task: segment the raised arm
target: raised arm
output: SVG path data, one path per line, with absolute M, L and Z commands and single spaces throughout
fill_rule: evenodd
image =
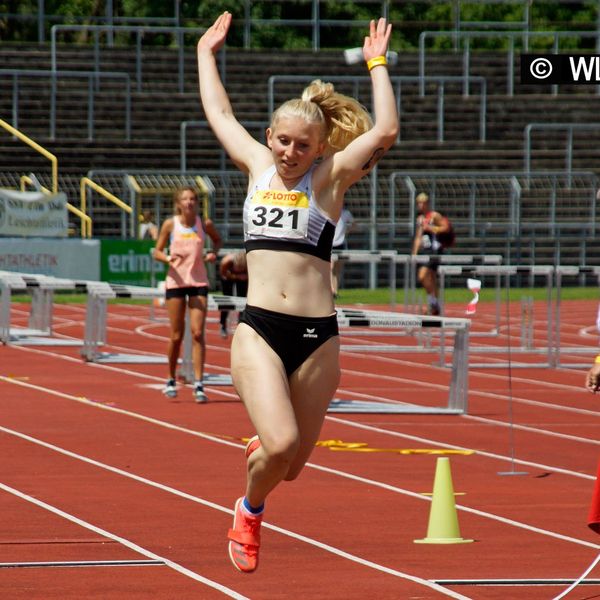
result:
M 369 36 L 365 37 L 363 48 L 363 55 L 368 66 L 372 82 L 374 115 L 375 123 L 371 129 L 358 137 L 343 150 L 332 156 L 332 178 L 341 181 L 343 190 L 368 173 L 394 142 L 398 133 L 399 125 L 396 102 L 385 59 L 391 34 L 391 24 L 387 24 L 385 18 L 380 18 L 377 23 L 371 20 Z
M 224 44 L 231 23 L 232 17 L 229 12 L 223 12 L 201 37 L 197 45 L 197 53 L 200 97 L 206 117 L 213 131 L 221 144 L 238 167 L 245 172 L 249 172 L 252 168 L 252 163 L 257 154 L 263 154 L 269 150 L 253 138 L 235 118 L 229 98 L 221 80 L 216 63 L 215 54 Z

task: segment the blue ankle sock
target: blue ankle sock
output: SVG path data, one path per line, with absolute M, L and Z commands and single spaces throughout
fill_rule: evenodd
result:
M 256 515 L 262 513 L 264 510 L 264 503 L 259 507 L 252 507 L 248 501 L 246 497 L 244 497 L 242 502 L 245 509 L 250 513 Z

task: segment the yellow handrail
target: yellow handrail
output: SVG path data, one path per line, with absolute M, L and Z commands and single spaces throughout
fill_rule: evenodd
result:
M 76 207 L 67 202 L 66 206 L 69 211 L 79 217 L 81 221 L 81 238 L 91 238 L 92 232 L 92 219 Z M 26 191 L 26 184 L 34 185 L 33 179 L 26 175 L 22 175 L 20 178 L 20 187 L 21 191 Z M 47 188 L 43 186 L 40 186 L 41 191 L 47 194 L 53 193 Z
M 58 162 L 57 157 L 48 151 L 37 143 L 2 119 L 0 119 L 0 126 L 19 139 L 50 160 L 52 165 L 52 193 L 58 193 Z
M 87 177 L 82 177 L 80 184 L 80 194 L 81 198 L 80 203 L 81 211 L 85 213 L 86 209 L 86 186 L 88 186 L 108 200 L 112 202 L 130 215 L 132 214 L 133 210 L 131 207 L 114 195 Z
M 204 180 L 201 176 L 197 176 L 195 179 L 197 186 L 200 191 L 202 196 L 203 208 L 203 219 L 206 221 L 209 217 L 209 191 L 207 186 Z

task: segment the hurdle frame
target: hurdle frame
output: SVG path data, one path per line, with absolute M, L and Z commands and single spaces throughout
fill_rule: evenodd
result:
M 555 344 L 553 332 L 554 315 L 553 300 L 553 287 L 554 267 L 550 265 L 480 265 L 476 266 L 454 266 L 447 270 L 445 274 L 456 275 L 466 271 L 479 276 L 496 275 L 505 277 L 505 288 L 508 294 L 510 290 L 510 277 L 520 273 L 528 274 L 532 278 L 545 275 L 547 292 L 546 308 L 547 314 L 547 344 L 545 348 L 530 348 L 522 347 L 516 348 L 511 345 L 511 353 L 530 354 L 546 354 L 546 361 L 538 362 L 522 362 L 510 361 L 510 367 L 517 368 L 551 368 L 555 366 Z M 491 363 L 479 362 L 471 362 L 469 367 L 478 368 L 505 368 L 509 366 L 509 361 Z M 505 348 L 497 346 L 481 347 L 476 348 L 476 354 L 494 354 L 505 352 Z M 440 344 L 440 365 L 445 365 L 445 345 L 444 334 L 442 330 Z M 485 337 L 486 332 L 476 332 Z M 490 332 L 489 336 L 497 336 Z
M 563 276 L 575 276 L 587 273 L 595 274 L 600 288 L 600 266 L 571 266 L 559 265 L 555 267 L 555 310 L 554 333 L 554 350 L 553 363 L 555 367 L 590 368 L 590 361 L 583 363 L 568 363 L 562 364 L 561 359 L 562 349 L 560 344 L 561 336 L 560 330 L 561 312 L 561 300 L 562 280 Z M 568 349 L 570 354 L 597 354 L 599 350 L 598 347 L 590 347 L 588 348 L 581 348 L 577 349 L 573 348 Z
M 359 403 L 354 411 L 345 406 L 347 412 L 401 414 L 465 414 L 468 410 L 469 335 L 471 324 L 470 319 L 436 316 L 416 315 L 407 313 L 337 308 L 338 326 L 352 329 L 356 327 L 375 327 L 383 329 L 402 328 L 412 331 L 424 329 L 441 331 L 445 328 L 452 329 L 454 342 L 452 363 L 443 365 L 445 367 L 451 367 L 451 375 L 447 407 L 425 407 L 408 403 L 396 404 L 379 402 Z M 335 404 L 331 403 L 330 412 L 343 412 L 335 410 Z M 420 349 L 410 349 L 415 353 Z M 371 351 L 378 351 L 372 347 Z M 345 349 L 342 343 L 341 350 Z M 369 351 L 366 346 L 364 351 Z M 339 335 L 343 335 L 342 329 Z

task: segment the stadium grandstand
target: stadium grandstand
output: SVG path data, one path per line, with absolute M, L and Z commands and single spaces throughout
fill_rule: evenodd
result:
M 292 600 L 435 600 L 523 600 L 600 598 L 600 353 L 600 0 L 0 0 L 0 600 Z M 316 123 L 285 111 L 270 132 L 271 154 L 230 122 L 228 104 L 250 136 L 264 142 L 273 110 L 318 78 L 377 114 L 376 124 L 344 152 L 323 158 Z M 354 102 L 346 115 L 368 122 Z M 362 176 L 342 197 L 343 183 Z
M 600 260 L 596 202 L 600 157 L 600 132 L 595 105 L 600 85 L 527 85 L 520 83 L 520 56 L 528 52 L 592 52 L 600 46 L 599 9 L 595 2 L 465 1 L 392 2 L 381 0 L 341 3 L 324 0 L 268 1 L 245 0 L 234 12 L 235 32 L 219 60 L 237 116 L 257 135 L 262 135 L 271 107 L 298 91 L 313 78 L 333 81 L 340 91 L 355 94 L 368 108 L 370 101 L 369 82 L 362 65 L 345 60 L 344 50 L 361 45 L 360 32 L 369 19 L 384 13 L 395 25 L 392 46 L 398 57 L 390 68 L 401 114 L 401 135 L 371 177 L 352 189 L 347 203 L 357 222 L 348 247 L 362 250 L 410 252 L 414 196 L 422 190 L 429 193 L 435 205 L 451 216 L 457 235 L 453 253 L 502 254 L 506 263 L 551 264 L 598 264 Z M 207 209 L 222 230 L 226 247 L 241 245 L 240 203 L 245 183 L 220 148 L 205 122 L 199 103 L 194 46 L 200 32 L 228 2 L 131 4 L 109 0 L 89 5 L 89 14 L 82 14 L 81 4 L 20 2 L 18 11 L 0 13 L 1 54 L 0 118 L 55 157 L 56 165 L 6 128 L 1 131 L 0 184 L 3 188 L 31 189 L 30 174 L 47 190 L 55 186 L 68 196 L 70 236 L 128 239 L 137 236 L 135 220 L 144 209 L 152 209 L 159 221 L 170 212 L 171 190 L 182 182 L 203 180 L 207 190 Z M 366 265 L 353 265 L 346 272 L 346 284 L 362 286 L 369 282 Z

